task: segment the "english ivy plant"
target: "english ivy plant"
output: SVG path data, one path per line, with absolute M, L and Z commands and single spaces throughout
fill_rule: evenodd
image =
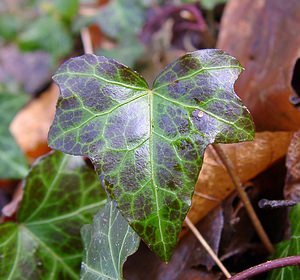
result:
M 122 267 L 128 256 L 134 253 L 138 248 L 140 240 L 138 236 L 120 213 L 116 207 L 115 202 L 109 201 L 95 216 L 93 225 L 85 225 L 81 231 L 85 249 L 83 260 L 81 266 L 81 280 L 98 279 L 123 279 L 123 274 Z
M 77 15 L 79 7 L 79 0 L 25 0 L 21 1 L 17 1 L 16 5 L 11 6 L 10 2 L 1 1 L 0 18 L 0 41 L 15 43 L 19 46 L 21 50 L 28 51 L 32 51 L 43 50 L 50 54 L 54 62 L 66 55 L 72 50 L 74 33 L 72 28 L 75 17 Z
M 19 94 L 17 95 L 5 93 L 0 92 L 0 116 L 1 120 L 0 133 L 0 159 L 2 163 L 0 166 L 0 179 L 21 179 L 25 177 L 28 171 L 28 167 L 25 156 L 22 153 L 15 140 L 11 134 L 9 128 L 11 122 L 18 110 L 23 107 L 28 100 L 28 97 L 24 94 Z
M 190 207 L 195 183 L 202 165 L 204 152 L 207 145 L 213 143 L 229 143 L 252 140 L 254 133 L 254 126 L 249 112 L 234 92 L 234 82 L 243 69 L 237 60 L 220 50 L 202 50 L 186 54 L 166 67 L 157 77 L 151 88 L 139 74 L 114 60 L 89 54 L 70 59 L 61 66 L 54 77 L 54 81 L 59 85 L 61 92 L 58 102 L 55 118 L 49 133 L 49 145 L 53 148 L 69 154 L 87 156 L 93 163 L 100 179 L 130 225 L 157 255 L 165 261 L 169 261 L 184 219 Z
M 58 152 L 55 152 L 38 160 L 29 173 L 24 184 L 24 196 L 17 214 L 16 222 L 8 222 L 0 225 L 0 279 L 8 280 L 13 279 L 78 279 L 82 254 L 82 247 L 80 235 L 80 229 L 83 224 L 91 221 L 92 216 L 106 201 L 106 195 L 96 175 L 91 168 L 87 167 L 83 159 Z

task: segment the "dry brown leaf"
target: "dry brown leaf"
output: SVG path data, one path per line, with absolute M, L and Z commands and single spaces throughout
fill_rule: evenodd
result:
M 11 125 L 11 131 L 20 147 L 30 160 L 33 160 L 39 156 L 44 154 L 48 152 L 49 150 L 47 143 L 47 138 L 49 129 L 54 117 L 57 99 L 58 99 L 59 91 L 58 87 L 53 83 L 50 88 L 46 91 L 38 98 L 31 101 L 25 108 L 20 111 L 14 119 Z
M 289 147 L 286 161 L 287 173 L 285 185 L 285 189 L 284 193 L 286 198 L 300 202 L 300 130 L 294 134 L 291 143 Z
M 220 35 L 218 40 L 217 47 L 225 50 L 238 59 L 246 69 L 236 83 L 236 90 L 239 95 L 252 114 L 256 125 L 257 130 L 263 131 L 268 130 L 298 130 L 300 127 L 300 112 L 289 103 L 289 98 L 295 94 L 291 86 L 293 71 L 296 62 L 300 55 L 300 38 L 299 34 L 300 26 L 300 0 L 294 0 L 287 1 L 277 0 L 232 0 L 227 5 L 222 19 Z
M 285 156 L 293 133 L 287 132 L 263 132 L 261 133 L 257 133 L 255 140 L 253 142 L 249 142 L 234 144 L 223 144 L 222 147 L 233 163 L 236 169 L 235 170 L 243 183 L 244 183 L 253 178 L 260 173 L 265 170 L 278 160 Z M 234 189 L 232 182 L 225 168 L 215 153 L 215 151 L 209 147 L 205 152 L 204 163 L 197 182 L 196 185 L 191 208 L 188 215 L 193 222 L 195 224 L 214 208 L 231 193 Z

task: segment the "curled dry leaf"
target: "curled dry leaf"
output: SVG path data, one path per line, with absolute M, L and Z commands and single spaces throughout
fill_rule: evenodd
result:
M 235 170 L 243 183 L 253 178 L 266 169 L 286 154 L 292 135 L 290 132 L 264 132 L 256 134 L 256 139 L 252 142 L 247 142 L 243 143 L 222 145 L 222 147 L 233 163 L 236 169 Z M 218 158 L 213 149 L 208 148 L 205 153 L 203 166 L 196 184 L 192 205 L 188 215 L 191 220 L 195 223 L 205 216 L 208 212 L 214 208 L 231 193 L 234 189 L 231 179 L 227 173 L 226 169 Z
M 300 202 L 300 130 L 293 135 L 293 137 L 291 143 L 289 147 L 286 161 L 287 173 L 286 181 L 285 185 L 285 189 L 284 193 L 286 198 Z
M 55 109 L 59 93 L 58 87 L 53 83 L 50 88 L 43 93 L 40 97 L 31 101 L 28 106 L 27 106 L 17 114 L 11 125 L 11 131 L 21 148 L 28 158 L 33 160 L 39 156 L 44 154 L 48 152 L 49 150 L 47 143 L 47 138 L 49 129 L 54 117 Z
M 300 112 L 289 102 L 289 98 L 295 94 L 291 85 L 295 64 L 300 55 L 300 36 L 297 35 L 300 28 L 300 1 L 296 0 L 285 1 L 279 0 L 233 0 L 228 3 L 222 19 L 221 30 L 217 47 L 225 50 L 236 57 L 246 69 L 239 79 L 236 84 L 236 90 L 239 95 L 252 114 L 257 130 L 298 130 L 300 126 Z

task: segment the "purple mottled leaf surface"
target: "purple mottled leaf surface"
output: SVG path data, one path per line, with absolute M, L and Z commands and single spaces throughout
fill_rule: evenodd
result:
M 165 68 L 157 77 L 151 89 L 143 78 L 132 70 L 114 60 L 89 54 L 69 60 L 61 66 L 54 78 L 61 91 L 55 118 L 49 133 L 49 145 L 53 148 L 71 154 L 88 156 L 92 161 L 99 176 L 122 213 L 133 228 L 149 246 L 165 261 L 169 260 L 176 244 L 182 223 L 191 205 L 191 199 L 196 181 L 202 164 L 204 151 L 207 145 L 213 143 L 229 143 L 252 140 L 254 132 L 253 123 L 248 111 L 234 92 L 233 86 L 242 68 L 236 59 L 219 50 L 201 50 L 183 56 Z

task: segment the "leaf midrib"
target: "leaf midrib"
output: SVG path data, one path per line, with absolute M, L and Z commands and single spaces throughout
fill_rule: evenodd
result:
M 165 259 L 167 259 L 167 254 L 166 256 L 167 251 L 162 230 L 161 220 L 159 214 L 159 210 L 160 210 L 159 206 L 158 195 L 157 184 L 156 186 L 154 175 L 153 156 L 153 134 L 152 130 L 153 124 L 153 94 L 149 94 L 148 98 L 149 106 L 149 121 L 150 125 L 149 138 L 149 153 L 150 159 L 151 173 L 151 177 L 153 185 L 154 194 L 155 198 L 156 211 L 158 219 L 158 226 L 162 244 L 163 244 L 164 254 Z M 153 93 L 153 91 L 150 92 Z
M 116 274 L 118 274 L 118 269 L 116 264 L 115 259 L 114 253 L 112 249 L 111 238 L 110 239 L 111 235 L 111 229 L 114 222 L 112 222 L 112 217 L 113 209 L 112 211 L 113 203 L 110 203 L 109 217 L 108 226 L 108 236 L 107 236 L 109 248 L 111 255 L 111 257 L 114 269 Z
M 7 279 L 8 280 L 13 279 L 10 277 L 12 277 L 16 269 L 20 254 L 20 233 L 17 227 L 17 233 L 16 231 L 17 237 L 17 242 L 16 257 L 14 261 L 13 266 L 11 269 L 10 273 Z
M 114 278 L 113 278 L 105 274 L 104 274 L 101 272 L 92 268 L 89 266 L 84 262 L 82 262 L 82 267 L 83 265 L 85 269 L 86 269 L 91 273 L 95 275 L 97 275 L 101 277 L 106 277 L 107 279 L 116 280 L 118 279 Z M 84 277 L 84 274 L 83 275 Z

